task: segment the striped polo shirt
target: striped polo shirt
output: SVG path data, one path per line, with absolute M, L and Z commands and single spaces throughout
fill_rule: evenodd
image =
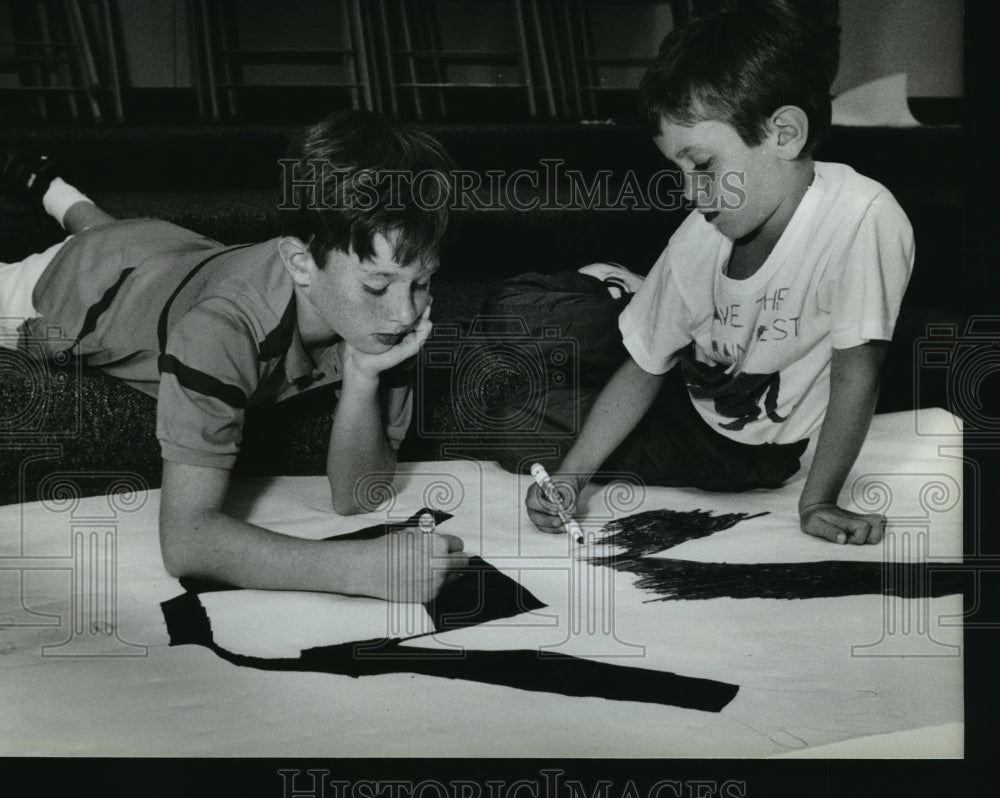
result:
M 239 452 L 245 409 L 270 404 L 340 380 L 340 355 L 336 342 L 307 353 L 298 331 L 294 287 L 278 251 L 278 240 L 229 247 L 162 220 L 123 220 L 95 227 L 70 239 L 41 276 L 32 295 L 39 317 L 26 321 L 22 337 L 51 358 L 73 355 L 157 398 L 157 431 L 163 458 L 171 462 L 231 469 Z M 396 448 L 403 441 L 413 407 L 409 378 L 388 380 L 383 402 L 387 435 Z

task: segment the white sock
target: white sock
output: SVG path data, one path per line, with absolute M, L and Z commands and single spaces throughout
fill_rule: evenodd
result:
M 52 180 L 50 185 L 43 197 L 42 203 L 44 208 L 61 226 L 66 227 L 63 223 L 66 212 L 75 204 L 82 201 L 93 203 L 89 198 L 77 189 L 57 176 Z

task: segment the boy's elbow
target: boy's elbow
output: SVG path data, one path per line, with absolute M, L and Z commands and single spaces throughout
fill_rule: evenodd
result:
M 186 568 L 179 558 L 170 556 L 163 550 L 163 561 L 165 569 L 170 576 L 177 579 L 183 578 L 189 575 Z
M 345 516 L 373 512 L 390 496 L 392 489 L 391 485 L 379 478 L 371 481 L 363 478 L 356 484 L 346 484 L 344 480 L 338 480 L 330 476 L 329 480 L 332 509 L 339 515 Z
M 368 511 L 373 508 L 365 508 L 356 493 L 356 491 L 347 489 L 343 486 L 331 481 L 331 502 L 334 512 L 341 516 L 353 515 Z
M 353 497 L 342 497 L 332 494 L 332 506 L 335 513 L 346 516 L 358 514 L 365 511 Z
M 195 575 L 195 567 L 197 558 L 196 543 L 191 534 L 192 530 L 205 526 L 190 519 L 174 517 L 169 513 L 161 513 L 159 528 L 159 538 L 161 555 L 165 568 L 170 575 L 176 578 Z
M 178 579 L 188 575 L 188 564 L 184 555 L 184 548 L 178 543 L 176 535 L 172 535 L 165 531 L 161 525 L 160 542 L 161 555 L 165 569 L 171 576 Z

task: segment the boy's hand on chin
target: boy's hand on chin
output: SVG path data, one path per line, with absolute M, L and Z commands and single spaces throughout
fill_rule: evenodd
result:
M 433 325 L 430 319 L 430 305 L 428 305 L 415 325 L 401 340 L 386 351 L 378 354 L 365 353 L 345 341 L 341 345 L 341 357 L 345 375 L 352 374 L 374 382 L 378 381 L 380 374 L 415 356 L 430 334 Z
M 810 506 L 800 511 L 801 528 L 803 532 L 837 543 L 864 544 L 876 544 L 881 542 L 884 536 L 885 520 L 883 516 L 874 514 L 863 515 L 843 509 L 832 503 L 825 503 Z

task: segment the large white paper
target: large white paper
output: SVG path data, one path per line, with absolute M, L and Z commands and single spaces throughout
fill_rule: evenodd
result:
M 548 606 L 541 610 L 484 625 L 417 637 L 406 645 L 447 649 L 534 649 L 736 684 L 740 692 L 719 714 L 644 702 L 577 697 L 405 673 L 355 678 L 321 673 L 272 672 L 231 664 L 200 645 L 170 646 L 159 603 L 183 593 L 162 566 L 157 539 L 158 490 L 115 501 L 100 497 L 0 508 L 0 750 L 5 755 L 61 754 L 207 756 L 442 756 L 761 757 L 785 754 L 907 756 L 897 741 L 919 736 L 921 756 L 961 757 L 963 715 L 961 597 L 902 599 L 870 595 L 801 600 L 737 599 L 662 601 L 635 586 L 632 575 L 582 563 L 565 536 L 538 533 L 527 520 L 522 502 L 530 477 L 513 477 L 489 462 L 402 463 L 395 494 L 378 512 L 346 519 L 328 510 L 328 485 L 322 476 L 237 482 L 230 506 L 252 521 L 289 534 L 320 538 L 406 517 L 426 504 L 454 515 L 439 528 L 464 537 L 467 548 L 515 579 Z M 795 508 L 805 469 L 781 490 L 729 495 L 659 488 L 630 492 L 619 487 L 588 489 L 579 520 L 591 532 L 613 519 L 651 508 L 768 514 L 656 555 L 691 561 L 749 563 L 845 560 L 955 563 L 961 559 L 961 434 L 953 416 L 937 410 L 879 416 L 841 497 L 844 505 L 888 517 L 889 539 L 881 546 L 835 546 L 799 532 Z M 299 649 L 384 636 L 387 631 L 428 632 L 423 608 L 318 594 L 229 591 L 200 596 L 220 647 L 255 657 L 294 657 Z

